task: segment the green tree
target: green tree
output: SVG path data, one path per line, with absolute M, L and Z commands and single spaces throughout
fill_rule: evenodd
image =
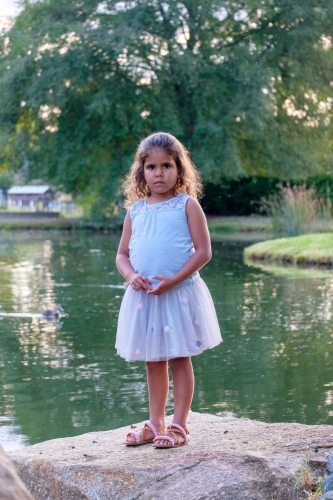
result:
M 213 0 L 162 1 L 158 0 L 112 1 L 83 0 L 79 3 L 56 0 L 23 1 L 24 8 L 11 29 L 2 35 L 0 95 L 2 103 L 0 111 L 0 132 L 4 159 L 16 168 L 25 160 L 29 161 L 30 176 L 43 177 L 73 193 L 88 191 L 95 194 L 99 212 L 112 213 L 111 200 L 131 162 L 133 152 L 140 138 L 155 130 L 166 130 L 176 135 L 189 148 L 205 179 L 248 174 L 271 175 L 282 178 L 332 171 L 332 159 L 330 113 L 332 105 L 330 84 L 332 72 L 332 31 L 333 5 L 323 0 L 288 1 L 284 0 L 241 1 Z
M 13 174 L 7 171 L 3 171 L 1 172 L 0 173 L 0 190 L 2 190 L 4 195 L 4 198 L 7 199 L 7 194 L 8 190 L 12 187 L 13 183 Z

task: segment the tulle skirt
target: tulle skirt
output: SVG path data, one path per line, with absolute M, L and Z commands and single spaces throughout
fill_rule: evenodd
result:
M 194 283 L 175 287 L 163 294 L 158 296 L 146 294 L 144 291 L 136 292 L 129 286 L 124 295 L 119 314 L 116 347 L 118 355 L 128 361 L 157 361 L 198 355 L 204 350 L 217 346 L 222 340 L 214 306 L 209 290 L 202 279 L 198 278 Z

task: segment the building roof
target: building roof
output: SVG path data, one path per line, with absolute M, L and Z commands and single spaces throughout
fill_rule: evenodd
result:
M 39 186 L 14 186 L 8 190 L 8 194 L 10 195 L 31 194 L 45 194 L 50 188 L 50 186 L 46 185 L 43 185 Z

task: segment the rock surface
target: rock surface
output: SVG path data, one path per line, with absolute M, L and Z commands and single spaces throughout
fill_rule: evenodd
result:
M 322 487 L 323 492 L 325 493 L 329 491 L 333 491 L 333 474 L 331 474 L 323 480 Z
M 123 443 L 129 427 L 103 432 L 88 433 L 77 437 L 53 440 L 15 451 L 9 454 L 25 484 L 38 500 L 151 500 L 155 499 L 210 500 L 297 500 L 303 496 L 302 471 L 306 459 L 313 471 L 323 476 L 328 452 L 333 449 L 333 427 L 328 425 L 308 426 L 294 423 L 268 424 L 243 418 L 222 417 L 206 414 L 190 413 L 188 424 L 191 434 L 190 444 L 176 449 L 154 449 L 150 444 L 138 447 L 126 447 Z M 137 424 L 136 429 L 140 428 L 142 424 Z
M 328 455 L 327 460 L 327 464 L 326 468 L 329 474 L 333 474 L 333 454 L 331 451 Z
M 0 446 L 0 500 L 33 500 L 33 497 L 29 493 L 19 477 L 13 465 L 7 457 Z

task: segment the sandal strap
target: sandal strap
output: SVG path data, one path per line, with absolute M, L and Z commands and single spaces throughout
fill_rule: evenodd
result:
M 131 431 L 128 433 L 126 437 L 129 437 L 134 436 L 135 439 L 137 444 L 142 443 L 140 442 L 144 443 L 146 440 L 146 427 L 148 427 L 154 435 L 154 437 L 158 437 L 158 432 L 155 426 L 154 425 L 151 421 L 145 421 L 144 424 L 143 428 L 139 431 Z
M 175 446 L 175 439 L 172 437 L 165 435 L 159 435 L 154 438 L 153 443 L 155 443 L 157 439 L 158 440 L 165 440 L 169 441 L 172 445 L 173 446 Z M 178 440 L 177 443 L 178 445 Z
M 178 433 L 182 435 L 185 441 L 185 443 L 188 443 L 189 441 L 189 435 L 188 437 L 189 432 L 185 427 L 185 429 L 178 424 L 174 423 L 173 423 L 168 426 L 167 425 L 167 430 L 171 433 L 173 434 Z
M 154 437 L 158 436 L 159 433 L 158 433 L 157 429 L 153 423 L 149 420 L 144 422 L 144 426 L 143 431 L 146 426 L 150 428 L 149 429 L 153 432 L 154 436 Z
M 129 437 L 134 436 L 134 437 L 136 441 L 136 443 L 140 443 L 141 441 L 141 437 L 139 433 L 140 432 L 131 431 L 127 433 L 126 437 Z M 143 436 L 142 437 L 143 439 Z

